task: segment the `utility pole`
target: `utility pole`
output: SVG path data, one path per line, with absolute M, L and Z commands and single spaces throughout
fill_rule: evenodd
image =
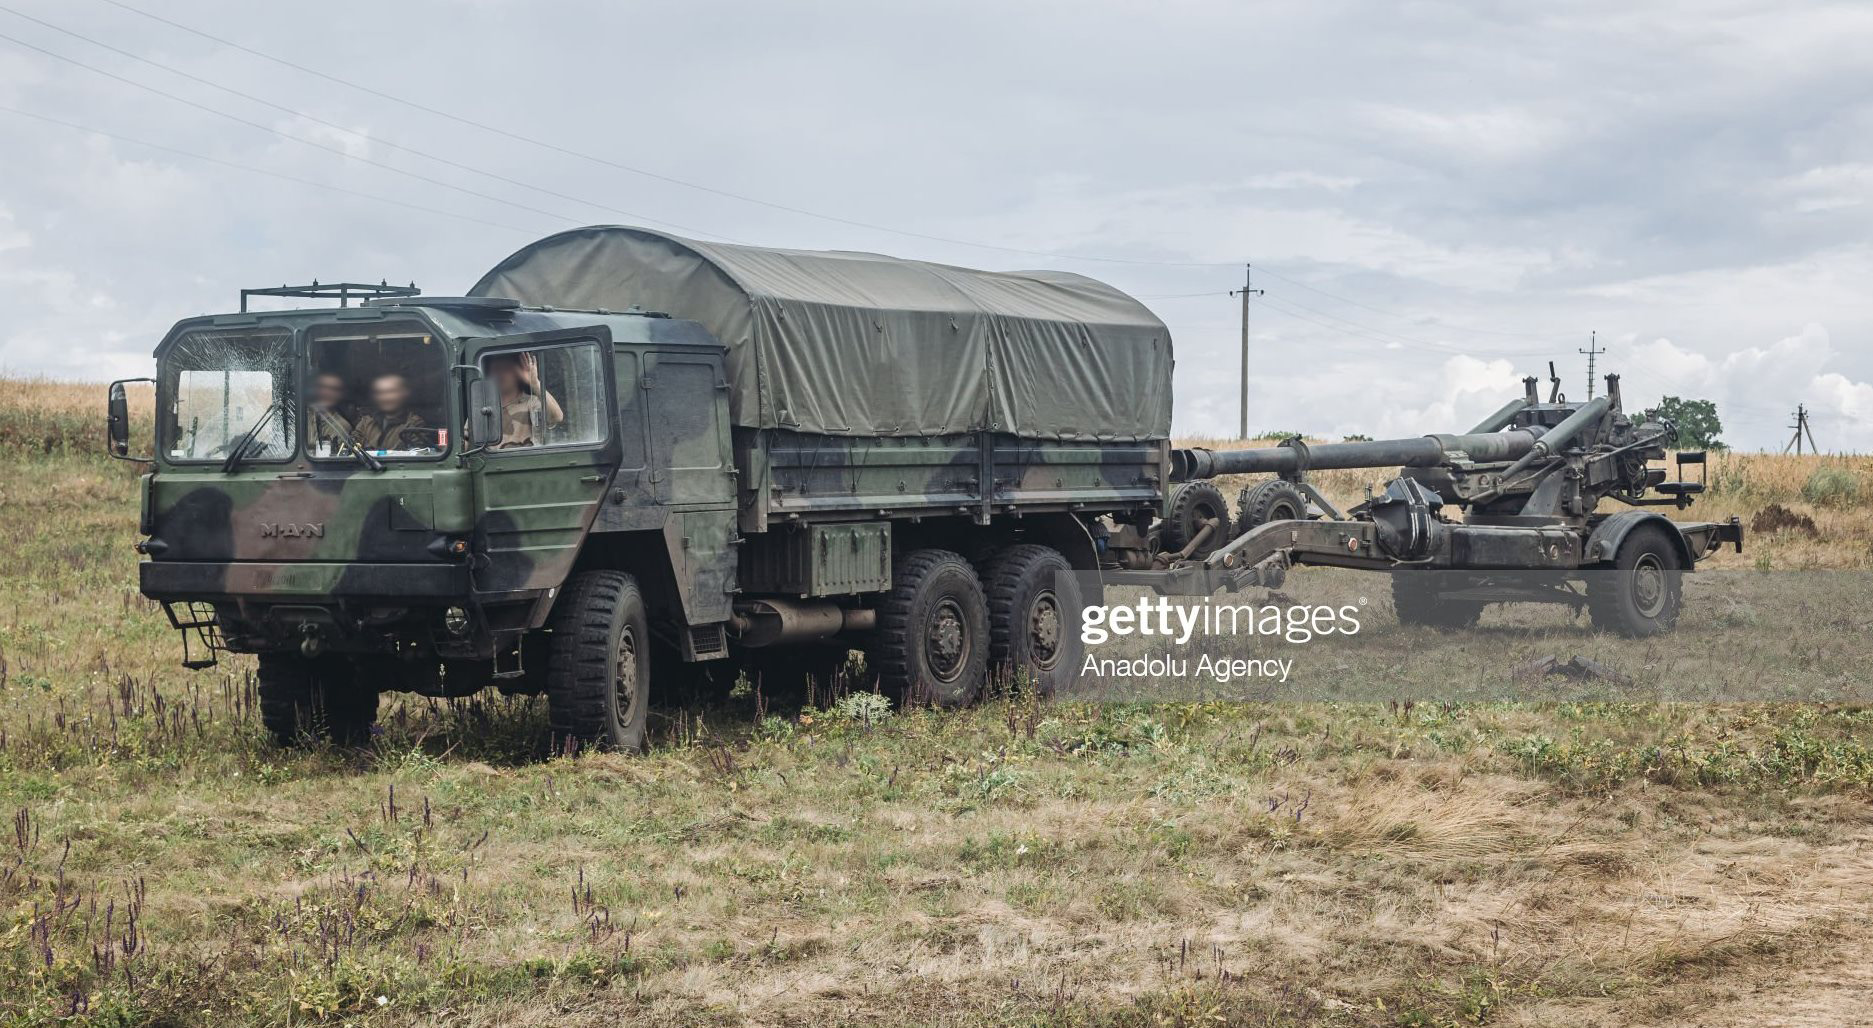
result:
M 1239 439 L 1246 441 L 1249 437 L 1249 368 L 1250 346 L 1250 302 L 1252 296 L 1262 295 L 1264 290 L 1252 288 L 1252 265 L 1245 264 L 1245 284 L 1241 290 L 1232 291 L 1230 295 L 1239 295 L 1241 299 L 1241 334 Z
M 1792 439 L 1785 447 L 1783 453 L 1787 454 L 1792 447 L 1797 456 L 1803 454 L 1803 440 L 1805 435 L 1809 451 L 1819 454 L 1819 449 L 1813 439 L 1808 416 L 1804 404 L 1799 404 L 1792 417 L 1796 420 L 1790 427 L 1794 432 Z
M 1597 348 L 1597 330 L 1590 335 L 1590 346 L 1586 349 L 1576 351 L 1587 356 L 1587 400 L 1591 401 L 1594 397 L 1596 379 L 1595 375 L 1596 359 L 1598 355 L 1606 351 L 1602 348 Z

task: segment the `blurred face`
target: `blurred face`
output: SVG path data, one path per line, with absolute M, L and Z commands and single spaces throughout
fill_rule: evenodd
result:
M 312 402 L 316 405 L 329 408 L 334 407 L 343 402 L 345 391 L 343 380 L 336 374 L 321 374 L 315 378 L 312 391 Z
M 502 356 L 491 359 L 487 366 L 488 372 L 495 381 L 503 396 L 510 396 L 518 392 L 520 385 L 518 360 L 511 356 Z
M 403 409 L 410 395 L 410 387 L 401 375 L 383 375 L 374 380 L 371 389 L 372 400 L 379 411 L 386 413 L 396 413 Z

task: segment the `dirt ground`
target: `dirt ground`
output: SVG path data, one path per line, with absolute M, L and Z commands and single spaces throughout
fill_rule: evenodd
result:
M 1455 637 L 1399 626 L 1376 594 L 1358 644 L 1308 653 L 1312 681 L 1348 684 L 1343 703 L 1229 693 L 1155 702 L 1040 701 L 1017 688 L 964 713 L 895 709 L 855 675 L 802 697 L 773 697 L 751 682 L 729 695 L 662 697 L 649 755 L 540 759 L 538 702 L 386 700 L 369 748 L 275 750 L 258 730 L 249 662 L 189 674 L 161 613 L 134 593 L 134 474 L 96 454 L 89 399 L 47 395 L 0 411 L 0 812 L 0 1024 L 717 1024 L 1826 1025 L 1866 1022 L 1873 986 L 1873 710 L 1857 701 L 1873 666 L 1872 487 L 1850 500 L 1804 488 L 1823 464 L 1741 454 L 1712 466 L 1723 483 L 1699 515 L 1749 518 L 1773 501 L 1816 522 L 1763 535 L 1695 583 L 1679 632 L 1651 643 L 1605 639 L 1561 607 L 1492 610 L 1477 633 Z M 1512 670 L 1540 655 L 1590 657 L 1622 677 L 1587 697 Z M 1356 577 L 1298 573 L 1284 589 L 1298 601 L 1358 594 Z

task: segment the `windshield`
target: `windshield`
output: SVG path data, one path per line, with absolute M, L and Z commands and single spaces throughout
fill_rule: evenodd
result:
M 448 364 L 443 346 L 421 325 L 384 325 L 362 330 L 348 325 L 315 332 L 312 338 L 305 429 L 308 454 L 317 459 L 353 459 L 357 448 L 383 459 L 421 459 L 437 457 L 447 451 L 450 437 L 447 401 Z
M 282 460 L 292 456 L 291 427 L 296 421 L 291 336 L 286 329 L 244 329 L 232 331 L 192 331 L 179 338 L 166 358 L 161 383 L 168 402 L 161 423 L 161 446 L 171 461 L 216 461 L 228 458 L 240 440 L 252 432 L 252 440 L 243 452 L 243 460 Z

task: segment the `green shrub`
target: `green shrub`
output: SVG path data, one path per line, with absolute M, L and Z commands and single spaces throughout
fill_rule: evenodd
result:
M 1805 501 L 1820 507 L 1850 507 L 1857 502 L 1860 491 L 1860 484 L 1856 476 L 1847 469 L 1836 466 L 1825 466 L 1813 471 L 1802 487 L 1801 492 Z

